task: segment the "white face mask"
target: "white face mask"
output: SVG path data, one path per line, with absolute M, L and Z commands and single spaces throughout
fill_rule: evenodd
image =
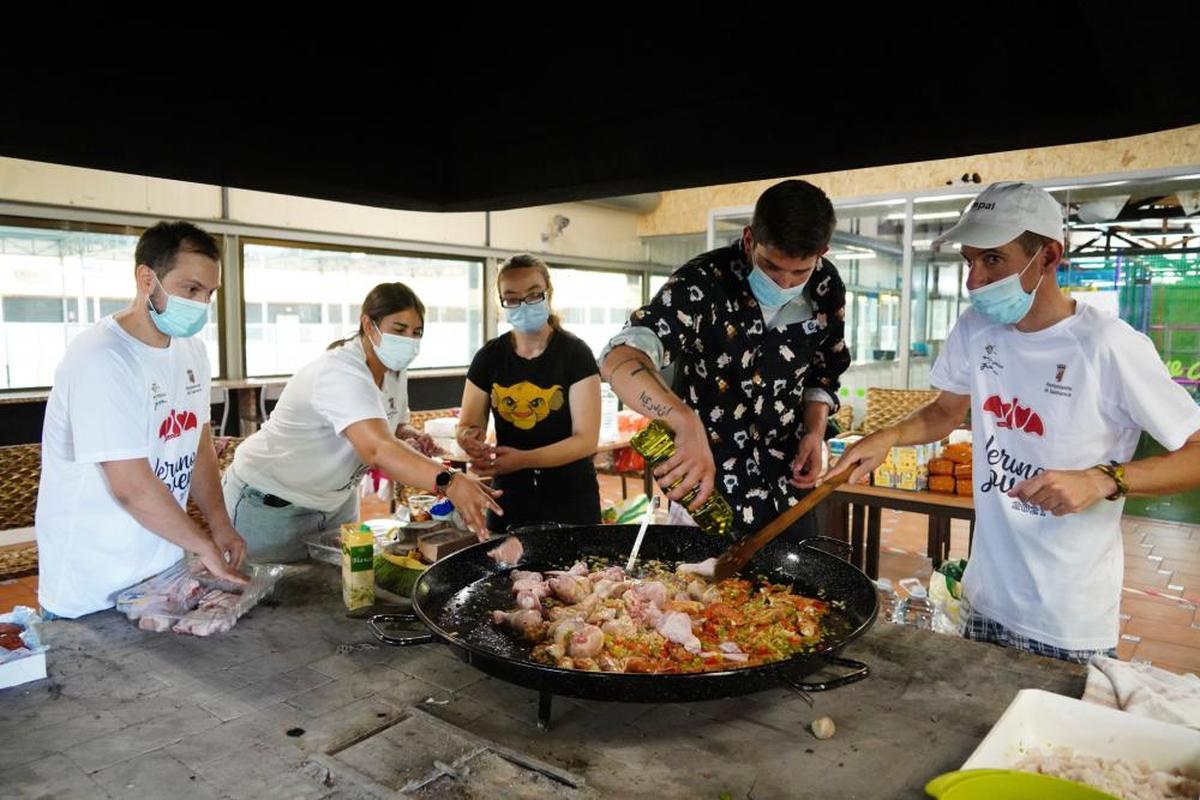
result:
M 373 325 L 380 336 L 380 341 L 374 345 L 376 355 L 386 368 L 397 371 L 407 368 L 419 354 L 420 348 L 420 338 L 383 333 L 379 328 L 377 324 L 372 321 Z

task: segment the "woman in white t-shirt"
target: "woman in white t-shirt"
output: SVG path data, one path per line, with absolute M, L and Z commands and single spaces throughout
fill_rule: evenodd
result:
M 230 516 L 247 541 L 250 557 L 259 561 L 290 561 L 304 558 L 306 537 L 357 518 L 359 481 L 370 468 L 377 468 L 395 481 L 447 495 L 470 528 L 482 538 L 486 536 L 486 510 L 500 511 L 493 492 L 471 477 L 444 468 L 443 464 L 415 450 L 430 445 L 408 427 L 406 368 L 418 354 L 424 323 L 424 306 L 410 288 L 401 283 L 383 283 L 372 289 L 364 300 L 357 334 L 332 344 L 327 351 L 300 369 L 288 382 L 269 420 L 239 447 L 223 481 L 224 499 Z

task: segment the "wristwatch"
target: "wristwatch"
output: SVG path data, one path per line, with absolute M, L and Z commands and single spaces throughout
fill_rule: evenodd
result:
M 456 475 L 459 474 L 457 470 L 451 469 L 445 469 L 436 476 L 435 483 L 435 491 L 440 495 L 444 496 L 451 482 Z
M 1125 478 L 1125 470 L 1124 466 L 1115 461 L 1108 464 L 1100 464 L 1095 467 L 1113 480 L 1117 488 L 1115 492 L 1107 496 L 1107 500 L 1114 501 L 1128 494 L 1129 488 L 1128 484 Z

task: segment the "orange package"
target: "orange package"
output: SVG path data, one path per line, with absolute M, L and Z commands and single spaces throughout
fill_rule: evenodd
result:
M 957 464 L 970 464 L 972 460 L 971 446 L 966 443 L 960 443 L 947 446 L 942 454 L 942 458 L 947 459 Z
M 969 464 L 959 464 L 954 466 L 953 474 L 957 479 L 966 480 L 971 480 L 973 476 L 972 469 L 972 465 L 968 463 Z
M 928 489 L 932 492 L 951 494 L 955 493 L 955 481 L 953 477 L 945 475 L 931 475 L 928 480 Z
M 956 481 L 956 493 L 960 495 L 971 495 L 973 490 L 973 482 L 970 480 L 960 480 L 962 479 Z
M 936 458 L 929 463 L 928 470 L 930 475 L 945 475 L 947 476 L 955 474 L 955 463 L 945 458 Z

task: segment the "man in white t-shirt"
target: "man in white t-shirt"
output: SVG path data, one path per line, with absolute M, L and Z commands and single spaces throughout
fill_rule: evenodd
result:
M 140 237 L 136 250 L 136 295 L 129 307 L 103 320 L 73 340 L 56 372 L 45 416 L 42 446 L 42 471 L 36 516 L 39 555 L 39 602 L 49 615 L 73 618 L 112 607 L 118 592 L 172 565 L 187 552 L 194 553 L 214 575 L 240 584 L 247 581 L 236 571 L 245 557 L 245 543 L 231 524 L 224 506 L 210 431 L 210 369 L 205 345 L 193 337 L 206 325 L 211 298 L 220 284 L 219 248 L 213 237 L 188 222 L 163 223 L 153 226 Z M 189 494 L 206 518 L 212 534 L 204 532 L 185 512 Z
M 935 400 L 896 425 L 872 434 L 848 450 L 833 472 L 851 469 L 855 481 L 878 466 L 892 446 L 941 440 L 971 411 L 976 525 L 973 549 L 964 578 L 964 636 L 1081 663 L 1097 652 L 1116 655 L 1123 566 L 1120 520 L 1126 495 L 1168 495 L 1200 485 L 1200 408 L 1169 375 L 1151 341 L 1120 319 L 1073 300 L 1057 286 L 1056 270 L 1063 257 L 1063 219 L 1059 204 L 1045 191 L 1024 183 L 996 183 L 986 189 L 939 241 L 957 241 L 970 270 L 967 283 L 971 304 L 951 332 L 931 372 L 930 382 L 942 391 Z M 1171 452 L 1130 462 L 1143 429 Z

